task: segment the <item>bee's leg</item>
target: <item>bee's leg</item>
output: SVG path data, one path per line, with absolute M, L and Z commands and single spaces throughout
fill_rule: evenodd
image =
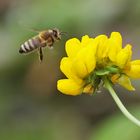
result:
M 51 36 L 50 39 L 49 37 L 47 41 L 47 45 L 49 48 L 53 48 L 54 40 Z
M 43 57 L 43 52 L 41 47 L 39 47 L 39 58 L 42 63 Z

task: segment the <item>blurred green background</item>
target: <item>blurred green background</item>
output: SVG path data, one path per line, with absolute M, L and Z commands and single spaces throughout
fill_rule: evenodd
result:
M 123 44 L 129 43 L 133 45 L 133 59 L 140 58 L 140 8 L 140 0 L 88 0 L 84 1 L 78 0 L 24 0 L 0 0 L 0 82 L 0 140 L 119 140 L 140 140 L 140 129 L 123 116 L 112 99 L 108 92 L 102 89 L 102 92 L 92 96 L 83 95 L 74 97 L 63 95 L 58 92 L 56 88 L 56 81 L 64 76 L 59 69 L 59 64 L 62 57 L 66 55 L 64 49 L 65 41 L 72 37 L 77 37 L 80 39 L 83 35 L 87 34 L 93 37 L 100 34 L 105 34 L 109 35 L 111 31 L 119 31 L 123 36 Z M 54 49 L 50 50 L 46 48 L 44 52 L 45 56 L 43 63 L 40 64 L 38 60 L 38 56 L 36 52 L 29 55 L 20 55 L 18 52 L 20 45 L 25 41 L 36 34 L 28 30 L 32 28 L 40 30 L 56 27 L 63 31 L 67 31 L 68 35 L 63 37 L 61 41 L 54 45 Z M 115 88 L 119 96 L 130 112 L 140 119 L 140 81 L 132 81 L 137 91 L 133 92 L 129 92 L 121 87 L 117 86 Z

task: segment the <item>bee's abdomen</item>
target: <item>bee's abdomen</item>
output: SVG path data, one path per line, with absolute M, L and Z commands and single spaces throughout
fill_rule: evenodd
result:
M 42 46 L 41 43 L 41 41 L 39 37 L 34 37 L 36 38 L 32 38 L 27 41 L 23 44 L 21 46 L 19 52 L 22 53 L 27 53 L 32 51 L 36 49 L 37 49 L 37 48 Z

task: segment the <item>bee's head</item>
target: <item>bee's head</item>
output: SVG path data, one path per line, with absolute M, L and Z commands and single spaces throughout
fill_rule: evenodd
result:
M 53 34 L 56 39 L 57 40 L 61 40 L 61 31 L 60 33 L 59 29 L 56 28 L 52 30 L 53 32 Z

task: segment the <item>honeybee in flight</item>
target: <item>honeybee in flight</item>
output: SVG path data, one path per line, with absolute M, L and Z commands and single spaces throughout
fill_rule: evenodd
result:
M 61 35 L 65 32 L 60 32 L 59 29 L 54 28 L 54 29 L 45 30 L 40 32 L 38 32 L 38 35 L 28 40 L 24 43 L 21 46 L 19 50 L 19 53 L 23 54 L 31 52 L 37 49 L 38 49 L 39 53 L 39 56 L 41 62 L 43 59 L 43 53 L 42 48 L 46 47 L 46 46 L 50 48 L 52 48 L 54 43 L 59 40 L 61 40 Z

